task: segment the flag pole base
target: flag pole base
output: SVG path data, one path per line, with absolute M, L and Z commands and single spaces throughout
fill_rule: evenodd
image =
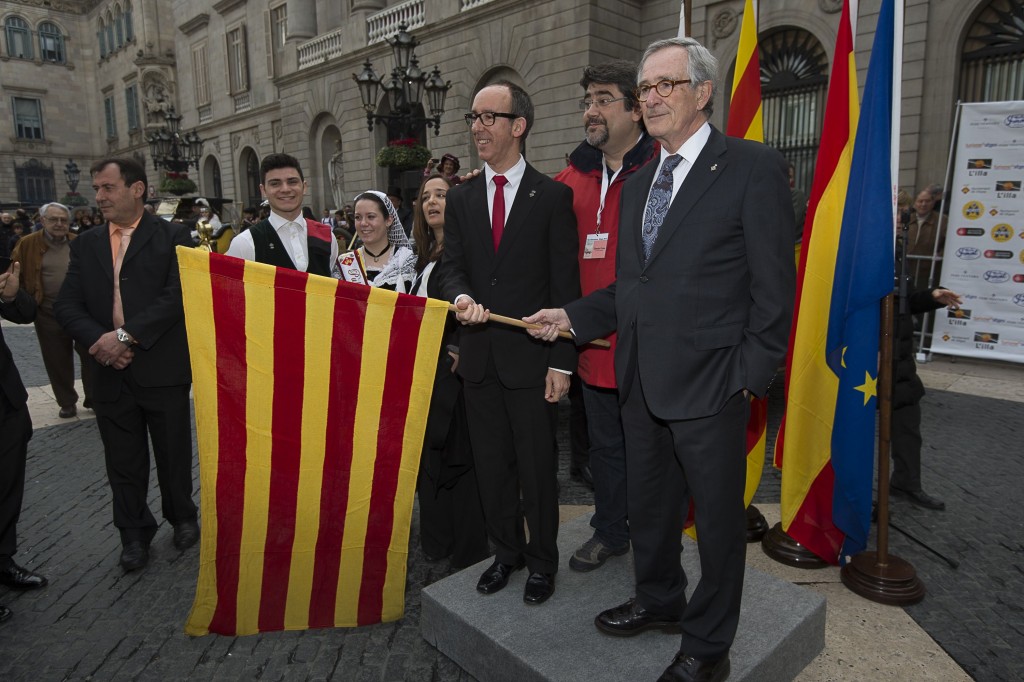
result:
M 747 521 L 746 534 L 747 543 L 753 543 L 760 542 L 764 537 L 768 531 L 769 527 L 766 519 L 756 506 L 752 504 L 747 507 L 746 512 Z
M 777 523 L 764 537 L 761 542 L 763 551 L 771 558 L 780 563 L 794 567 L 810 569 L 827 568 L 829 564 L 788 535 L 782 528 L 781 523 Z
M 921 601 L 925 595 L 925 588 L 912 565 L 906 561 L 890 554 L 885 564 L 878 563 L 878 556 L 876 551 L 865 551 L 857 554 L 842 568 L 840 573 L 843 584 L 853 592 L 871 601 L 887 605 L 900 606 L 912 605 Z

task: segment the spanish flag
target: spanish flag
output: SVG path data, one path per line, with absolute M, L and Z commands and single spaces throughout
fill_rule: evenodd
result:
M 403 295 L 179 246 L 178 255 L 192 363 L 200 465 L 203 530 L 197 591 L 185 630 L 188 635 L 239 635 L 278 630 L 353 626 L 396 620 L 403 615 L 409 532 L 416 478 L 439 345 L 448 307 L 444 302 Z

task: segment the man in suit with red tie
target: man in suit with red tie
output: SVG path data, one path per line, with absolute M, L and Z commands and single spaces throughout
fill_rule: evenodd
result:
M 58 320 L 74 339 L 88 347 L 94 366 L 94 408 L 104 448 L 108 477 L 113 492 L 113 517 L 122 539 L 121 565 L 125 571 L 138 570 L 148 563 L 150 542 L 158 527 L 147 503 L 149 483 L 149 439 L 152 439 L 164 517 L 173 527 L 173 546 L 182 551 L 198 541 L 197 507 L 192 499 L 192 449 L 189 393 L 191 376 L 179 275 L 175 247 L 193 245 L 186 227 L 159 218 L 143 210 L 148 184 L 143 166 L 131 159 L 104 159 L 90 168 L 97 205 L 108 222 L 105 228 L 87 231 L 72 243 L 68 272 L 54 309 Z
M 738 624 L 745 563 L 745 434 L 749 394 L 764 396 L 786 351 L 795 289 L 792 250 L 794 220 L 784 158 L 763 144 L 724 136 L 709 125 L 717 62 L 707 49 L 690 38 L 673 38 L 652 43 L 641 61 L 637 91 L 648 132 L 661 143 L 661 155 L 627 180 L 622 191 L 618 271 L 615 283 L 559 310 L 545 310 L 526 320 L 547 325 L 533 334 L 551 340 L 558 329 L 572 329 L 579 344 L 617 330 L 616 371 L 627 451 L 627 504 L 635 564 L 635 597 L 598 615 L 594 625 L 607 634 L 629 636 L 650 628 L 682 630 L 681 650 L 659 680 L 663 682 L 718 682 L 730 674 L 729 652 Z M 679 560 L 680 537 L 690 497 L 695 503 L 701 578 L 687 603 L 685 592 L 687 581 Z
M 446 204 L 443 294 L 459 308 L 458 319 L 466 325 L 461 334 L 458 373 L 463 377 L 472 447 L 488 533 L 496 547 L 495 563 L 482 574 L 476 589 L 488 595 L 505 587 L 512 572 L 526 565 L 529 570 L 523 597 L 527 604 L 540 604 L 552 596 L 558 564 L 556 541 L 558 521 L 556 427 L 556 403 L 568 391 L 570 374 L 576 367 L 576 351 L 570 342 L 544 344 L 515 329 L 487 323 L 490 310 L 519 318 L 541 307 L 560 306 L 580 296 L 572 190 L 546 177 L 526 163 L 520 151 L 533 123 L 533 106 L 527 93 L 513 83 L 502 81 L 483 88 L 474 98 L 472 112 L 465 116 L 485 171 L 449 191 Z M 530 538 L 525 540 L 524 518 Z

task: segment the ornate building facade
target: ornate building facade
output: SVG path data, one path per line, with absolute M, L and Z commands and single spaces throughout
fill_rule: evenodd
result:
M 450 85 L 438 135 L 422 130 L 418 135 L 437 156 L 450 151 L 461 159 L 464 168 L 478 164 L 463 117 L 478 89 L 501 77 L 521 84 L 533 96 L 537 118 L 528 140 L 527 158 L 543 172 L 556 173 L 581 137 L 579 77 L 584 66 L 611 58 L 637 59 L 649 42 L 678 33 L 680 0 L 282 0 L 173 0 L 31 0 L 0 3 L 4 35 L 0 50 L 0 202 L 36 203 L 63 196 L 68 189 L 61 169 L 70 158 L 83 168 L 107 154 L 130 154 L 149 161 L 148 135 L 164 126 L 163 114 L 172 106 L 183 116 L 182 130 L 195 130 L 205 141 L 194 177 L 201 193 L 248 205 L 259 202 L 258 161 L 269 152 L 284 151 L 299 157 L 310 185 L 309 204 L 319 211 L 370 187 L 382 188 L 390 179 L 373 159 L 388 139 L 387 127 L 377 124 L 371 133 L 354 76 L 371 60 L 377 73 L 389 74 L 395 62 L 386 40 L 404 21 L 419 42 L 415 52 L 424 71 L 437 67 Z M 966 101 L 1024 99 L 1024 3 L 1020 0 L 906 0 L 900 183 L 909 189 L 943 181 L 958 98 Z M 759 27 L 766 138 L 795 164 L 800 185 L 810 185 L 842 0 L 773 0 L 761 3 Z M 690 33 L 717 54 L 722 65 L 712 122 L 724 128 L 743 0 L 689 0 Z M 858 73 L 863 83 L 879 0 L 861 0 L 856 40 Z M 374 112 L 388 113 L 386 97 Z

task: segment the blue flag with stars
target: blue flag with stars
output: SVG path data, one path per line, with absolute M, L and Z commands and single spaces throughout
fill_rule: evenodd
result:
M 839 379 L 831 445 L 834 474 L 833 522 L 845 535 L 840 560 L 865 550 L 870 524 L 873 474 L 881 300 L 894 289 L 894 218 L 890 167 L 892 135 L 894 0 L 884 0 L 878 20 L 856 135 L 835 268 L 826 345 L 827 363 Z

